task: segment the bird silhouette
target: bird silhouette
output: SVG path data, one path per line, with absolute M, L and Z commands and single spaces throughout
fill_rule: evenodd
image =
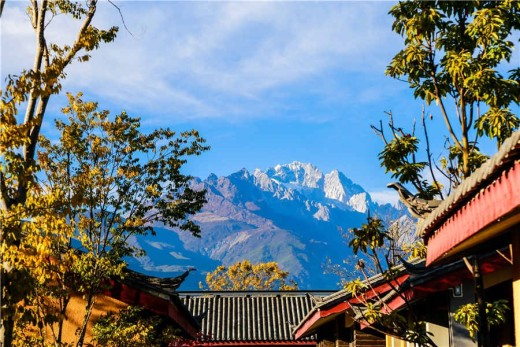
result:
M 387 185 L 388 188 L 394 189 L 398 192 L 401 202 L 405 205 L 412 216 L 423 219 L 427 217 L 441 202 L 441 200 L 428 200 L 420 198 L 414 195 L 398 182 L 392 182 Z

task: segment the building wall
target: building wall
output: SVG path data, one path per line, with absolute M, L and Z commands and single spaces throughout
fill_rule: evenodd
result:
M 465 326 L 455 321 L 454 316 L 454 312 L 462 305 L 475 302 L 474 287 L 472 280 L 462 282 L 462 290 L 459 297 L 453 290 L 450 290 L 450 298 L 449 302 L 450 312 L 449 316 L 450 328 L 450 345 L 459 347 L 476 347 L 478 343 L 472 341 Z
M 373 335 L 365 333 L 366 332 L 356 330 L 355 332 L 354 330 L 355 340 L 355 347 L 385 347 L 386 345 L 386 339 Z
M 409 342 L 404 341 L 392 336 L 386 336 L 386 347 L 412 347 L 412 344 L 408 343 Z
M 319 328 L 318 337 L 318 347 L 386 347 L 386 338 L 373 335 L 366 332 L 355 329 L 355 325 L 345 323 L 345 315 L 340 315 L 334 320 L 326 324 Z
M 354 340 L 354 334 L 352 326 L 348 327 L 345 323 L 345 315 L 340 315 L 335 319 L 324 325 L 319 328 L 318 335 L 318 347 L 355 347 Z
M 80 295 L 76 294 L 72 296 L 67 308 L 66 317 L 63 327 L 63 336 L 62 341 L 66 343 L 72 343 L 77 341 L 76 333 L 82 324 L 85 313 L 85 302 Z M 92 327 L 99 318 L 104 314 L 111 311 L 116 312 L 128 306 L 125 303 L 104 295 L 99 295 L 96 300 L 88 326 L 85 340 L 86 346 L 89 346 L 92 339 Z M 50 330 L 46 332 L 51 339 L 52 335 Z

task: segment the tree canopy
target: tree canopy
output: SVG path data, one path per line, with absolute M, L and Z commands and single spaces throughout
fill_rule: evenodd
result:
M 4 346 L 61 346 L 63 322 L 73 287 L 86 299 L 85 316 L 80 323 L 76 345 L 83 345 L 86 328 L 96 296 L 107 284 L 107 278 L 124 277 L 124 256 L 141 254 L 141 250 L 128 242 L 133 235 L 153 233 L 152 223 L 159 222 L 199 235 L 200 229 L 188 217 L 200 209 L 205 200 L 203 191 L 193 191 L 189 186 L 190 177 L 182 172 L 188 157 L 197 155 L 209 148 L 195 130 L 177 133 L 169 129 L 161 129 L 146 133 L 141 132 L 139 119 L 131 117 L 124 112 L 114 117 L 107 111 L 99 110 L 96 103 L 82 101 L 80 93 L 76 96 L 69 95 L 69 105 L 63 109 L 66 119 L 55 123 L 59 138 L 47 138 L 41 131 L 53 95 L 60 94 L 68 66 L 74 62 L 87 62 L 95 49 L 114 40 L 118 31 L 116 25 L 104 30 L 93 25 L 98 5 L 98 0 L 78 1 L 62 0 L 58 1 L 30 0 L 27 8 L 28 24 L 32 26 L 35 36 L 34 64 L 15 75 L 6 76 L 0 95 L 0 200 L 1 310 L 0 343 Z M 50 41 L 48 33 L 57 22 L 52 20 L 58 15 L 69 16 L 77 26 L 76 38 L 60 45 Z M 0 15 L 6 15 L 5 2 L 0 2 Z
M 173 328 L 169 326 L 165 319 L 137 307 L 130 307 L 122 310 L 117 314 L 110 312 L 100 318 L 93 327 L 93 339 L 97 345 L 107 347 L 148 347 L 175 346 L 178 339 Z M 189 346 L 193 344 L 190 344 L 183 344 L 183 346 Z
M 184 175 L 181 171 L 189 156 L 198 155 L 209 148 L 195 130 L 178 134 L 168 129 L 159 129 L 148 134 L 141 132 L 139 119 L 131 117 L 124 112 L 114 117 L 107 111 L 99 111 L 96 103 L 82 101 L 81 94 L 75 97 L 69 94 L 70 105 L 62 109 L 69 119 L 55 122 L 60 135 L 56 142 L 41 138 L 38 160 L 40 170 L 37 183 L 29 189 L 27 203 L 10 212 L 23 212 L 23 215 L 11 216 L 11 223 L 20 224 L 20 216 L 27 220 L 19 226 L 24 236 L 20 241 L 2 245 L 3 260 L 15 269 L 28 275 L 24 283 L 28 288 L 23 299 L 25 303 L 14 316 L 15 320 L 14 335 L 18 341 L 33 345 L 48 343 L 61 343 L 62 329 L 72 288 L 86 299 L 84 318 L 80 325 L 77 346 L 83 345 L 87 325 L 97 295 L 106 288 L 109 279 L 125 277 L 123 257 L 141 254 L 141 250 L 129 241 L 132 236 L 153 233 L 152 223 L 160 222 L 199 235 L 200 228 L 187 218 L 199 210 L 205 201 L 205 191 L 195 191 L 190 188 L 190 176 Z M 38 334 L 26 333 L 28 325 L 43 327 Z M 47 328 L 53 332 L 50 337 L 45 333 Z
M 286 279 L 289 277 L 289 273 L 280 269 L 276 262 L 270 262 L 254 264 L 247 260 L 243 260 L 236 263 L 228 267 L 224 266 L 220 266 L 212 272 L 206 275 L 206 285 L 209 290 L 222 291 L 259 290 L 294 290 L 298 289 L 296 282 Z
M 97 11 L 98 0 L 89 0 L 85 2 L 64 0 L 56 1 L 30 0 L 27 7 L 28 23 L 33 29 L 35 36 L 34 62 L 32 66 L 25 69 L 18 74 L 6 76 L 0 95 L 0 223 L 2 227 L 0 235 L 0 242 L 2 249 L 20 247 L 21 252 L 25 240 L 37 242 L 40 236 L 35 235 L 38 218 L 34 212 L 46 210 L 40 205 L 48 204 L 50 209 L 54 202 L 52 197 L 37 197 L 40 193 L 36 192 L 38 167 L 36 161 L 36 154 L 41 128 L 52 96 L 58 94 L 61 90 L 67 67 L 75 61 L 84 62 L 89 60 L 91 52 L 99 48 L 101 44 L 114 41 L 119 27 L 113 26 L 107 29 L 98 28 L 92 24 Z M 4 259 L 0 274 L 2 282 L 0 341 L 5 347 L 10 347 L 13 342 L 14 320 L 20 307 L 16 303 L 27 297 L 31 284 L 43 278 L 31 278 L 26 271 L 18 269 L 9 260 Z M 53 18 L 58 15 L 64 15 L 74 19 L 78 25 L 77 34 L 71 43 L 58 44 L 50 41 L 47 34 L 54 24 Z M 59 222 L 52 218 L 41 218 L 41 222 L 56 229 Z M 5 1 L 0 1 L 0 15 L 5 15 Z M 24 223 L 29 218 L 35 223 Z M 50 241 L 41 246 L 50 246 Z
M 520 26 L 520 1 L 427 1 L 413 0 L 400 2 L 389 11 L 394 20 L 392 29 L 403 38 L 404 46 L 393 58 L 386 70 L 387 75 L 408 84 L 416 98 L 423 100 L 427 106 L 435 102 L 445 130 L 444 146 L 434 148 L 428 131 L 438 115 L 427 114 L 424 105 L 420 115 L 423 134 L 416 134 L 415 123 L 403 127 L 399 122 L 399 113 L 387 112 L 390 120 L 386 126 L 382 122 L 372 128 L 385 144 L 378 157 L 382 167 L 401 183 L 412 185 L 417 191 L 417 198 L 427 199 L 443 198 L 472 173 L 489 157 L 479 149 L 483 141 L 492 141 L 498 146 L 518 128 L 520 120 L 511 110 L 511 106 L 520 104 L 520 69 L 517 63 L 510 62 Z M 360 259 L 356 268 L 363 276 L 346 283 L 346 288 L 364 304 L 362 320 L 374 323 L 395 335 L 423 346 L 434 345 L 419 317 L 394 280 L 405 270 L 403 259 L 424 257 L 426 249 L 420 242 L 400 243 L 403 233 L 414 233 L 409 228 L 396 232 L 391 229 L 396 224 L 384 224 L 377 218 L 369 217 L 366 223 L 350 232 L 349 246 Z M 389 314 L 384 302 L 372 288 L 373 268 L 402 299 L 408 312 L 406 317 L 393 310 Z M 487 303 L 493 307 L 497 306 L 501 310 L 489 310 L 488 325 L 497 324 L 503 321 L 503 303 Z M 471 331 L 475 332 L 475 315 L 467 314 L 474 306 L 463 307 L 457 318 L 467 324 Z M 368 299 L 375 296 L 377 300 Z
M 447 193 L 483 163 L 488 157 L 479 150 L 480 138 L 488 138 L 500 145 L 520 124 L 519 118 L 511 110 L 511 105 L 520 103 L 520 69 L 517 63 L 510 63 L 514 46 L 514 32 L 520 28 L 520 3 L 516 1 L 413 1 L 400 2 L 391 9 L 390 13 L 394 18 L 392 29 L 404 38 L 404 47 L 392 59 L 386 71 L 387 75 L 408 83 L 415 97 L 424 100 L 427 105 L 435 101 L 446 129 L 445 148 L 431 148 L 427 128 L 429 120 L 423 109 L 422 120 L 425 142 L 422 148 L 414 126 L 408 131 L 398 124 L 396 115 L 391 115 L 387 134 L 382 124 L 373 128 L 386 144 L 380 155 L 381 165 L 402 183 L 412 184 L 422 198 L 443 197 L 443 183 L 447 182 Z M 418 155 L 423 148 L 425 156 Z M 444 152 L 439 161 L 434 160 Z M 432 179 L 425 177 L 426 171 Z

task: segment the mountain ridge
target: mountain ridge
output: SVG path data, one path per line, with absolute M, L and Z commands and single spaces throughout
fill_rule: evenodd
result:
M 252 172 L 242 169 L 227 176 L 218 177 L 211 173 L 206 179 L 194 178 L 191 188 L 207 190 L 207 203 L 192 219 L 201 227 L 202 235 L 200 239 L 163 225 L 154 225 L 157 237 L 137 237 L 134 242 L 149 254 L 141 259 L 131 259 L 130 266 L 140 271 L 162 277 L 170 275 L 164 270 L 176 265 L 182 267 L 194 266 L 200 270 L 191 275 L 181 289 L 196 289 L 197 281 L 202 281 L 206 272 L 211 271 L 219 264 L 229 265 L 244 259 L 254 262 L 277 261 L 281 268 L 291 273 L 303 289 L 337 289 L 338 278 L 331 275 L 324 275 L 322 267 L 326 254 L 334 263 L 339 263 L 351 253 L 338 230 L 360 226 L 365 221 L 368 212 L 373 215 L 388 215 L 395 217 L 404 214 L 403 210 L 388 204 L 378 204 L 372 200 L 369 193 L 337 169 L 325 174 L 313 164 L 294 161 L 289 164 L 279 164 L 265 170 L 256 169 Z

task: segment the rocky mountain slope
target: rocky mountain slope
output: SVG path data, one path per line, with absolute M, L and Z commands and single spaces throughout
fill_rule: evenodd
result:
M 158 235 L 137 238 L 133 240 L 147 251 L 146 257 L 130 261 L 132 269 L 163 277 L 171 276 L 190 267 L 195 267 L 198 271 L 192 272 L 180 290 L 198 289 L 198 281 L 202 281 L 206 272 L 212 270 L 220 264 L 229 265 L 245 258 L 253 262 L 277 261 L 283 269 L 290 272 L 296 279 L 302 289 L 337 289 L 338 278 L 331 275 L 323 275 L 323 266 L 327 257 L 338 263 L 351 253 L 338 230 L 360 226 L 366 219 L 367 213 L 396 217 L 404 212 L 390 205 L 380 205 L 372 201 L 369 194 L 360 186 L 354 183 L 342 173 L 336 170 L 326 174 L 311 164 L 294 162 L 286 165 L 278 165 L 265 171 L 257 170 L 251 173 L 244 169 L 225 177 L 209 176 L 206 180 L 195 179 L 193 184 L 197 189 L 207 189 L 207 202 L 201 212 L 192 218 L 202 227 L 202 238 L 195 238 L 188 234 L 159 225 L 154 226 Z

